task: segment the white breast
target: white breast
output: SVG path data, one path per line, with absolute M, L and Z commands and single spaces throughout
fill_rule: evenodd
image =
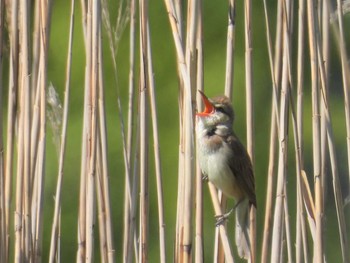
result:
M 226 143 L 222 142 L 219 147 L 213 148 L 211 144 L 211 137 L 205 136 L 206 133 L 204 127 L 200 125 L 197 125 L 197 134 L 198 138 L 197 145 L 197 154 L 199 161 L 200 166 L 203 173 L 208 176 L 209 180 L 227 196 L 229 197 L 233 197 L 239 200 L 241 196 L 241 191 L 236 183 L 235 177 L 232 172 L 229 166 L 230 158 L 234 158 L 232 152 Z

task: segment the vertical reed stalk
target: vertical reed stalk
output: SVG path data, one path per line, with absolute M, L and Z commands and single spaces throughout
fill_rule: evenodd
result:
M 152 120 L 153 136 L 154 146 L 155 166 L 155 170 L 156 174 L 158 207 L 159 231 L 159 236 L 160 258 L 160 262 L 163 263 L 168 262 L 166 261 L 165 238 L 165 227 L 164 212 L 163 189 L 163 184 L 161 168 L 161 164 L 159 144 L 158 126 L 158 122 L 155 93 L 155 87 L 153 75 L 152 56 L 150 38 L 150 32 L 148 22 L 147 24 L 147 43 L 148 63 L 148 70 L 149 88 L 149 92 L 151 111 Z
M 350 104 L 349 100 L 350 92 L 350 67 L 348 62 L 348 57 L 346 49 L 346 45 L 344 33 L 343 17 L 343 13 L 342 2 L 339 0 L 337 0 L 337 10 L 338 24 L 339 30 L 333 25 L 333 30 L 336 35 L 337 42 L 339 45 L 338 49 L 340 54 L 341 63 L 342 69 L 342 78 L 344 94 L 345 118 L 346 122 L 347 140 L 348 164 L 349 190 L 350 188 Z M 328 6 L 330 6 L 330 1 L 328 1 Z
M 296 262 L 308 262 L 309 257 L 306 227 L 305 223 L 302 193 L 301 182 L 301 172 L 304 168 L 304 164 L 303 162 L 304 158 L 303 141 L 303 106 L 304 100 L 303 93 L 304 71 L 304 43 L 305 35 L 304 31 L 305 25 L 305 0 L 299 0 L 298 21 L 298 36 L 297 71 L 297 104 L 296 123 L 293 127 L 297 126 L 297 130 L 293 133 L 298 135 L 298 140 L 295 139 L 296 147 L 295 145 L 296 152 L 300 152 L 297 156 L 297 216 L 296 239 Z
M 124 224 L 123 247 L 123 255 L 124 263 L 129 263 L 132 259 L 132 250 L 134 227 L 130 222 L 132 222 L 131 217 L 132 210 L 131 207 L 133 203 L 131 203 L 131 188 L 130 184 L 131 164 L 132 148 L 133 142 L 134 114 L 134 107 L 135 73 L 135 43 L 136 45 L 135 36 L 136 14 L 136 0 L 130 0 L 130 25 L 129 48 L 129 86 L 128 109 L 128 116 L 127 125 L 128 129 L 127 134 L 127 160 L 128 166 L 126 166 L 125 182 L 124 193 Z
M 3 131 L 3 110 L 1 107 L 0 112 L 0 212 L 1 210 L 0 217 L 0 261 L 5 262 L 6 258 L 6 233 L 7 235 L 6 226 L 6 213 L 4 212 L 5 208 L 5 178 L 4 155 Z M 2 75 L 3 65 L 3 58 L 4 24 L 5 19 L 4 10 L 4 1 L 0 1 L 0 79 L 3 79 L 3 73 Z M 3 103 L 3 83 L 0 83 L 0 100 L 1 106 Z
M 5 175 L 5 210 L 6 230 L 4 234 L 6 239 L 5 254 L 5 262 L 8 262 L 9 258 L 10 242 L 10 209 L 12 197 L 12 182 L 14 174 L 13 173 L 13 161 L 14 141 L 16 117 L 16 103 L 18 92 L 18 75 L 19 55 L 18 48 L 19 50 L 18 22 L 18 0 L 13 0 L 10 6 L 11 10 L 9 28 L 10 33 L 9 40 L 10 44 L 9 73 L 8 97 L 7 122 L 7 137 L 6 152 Z
M 278 82 L 276 84 L 276 77 L 278 80 L 278 74 L 275 78 L 274 62 L 272 52 L 271 33 L 270 35 L 269 16 L 267 10 L 266 0 L 264 0 L 264 10 L 266 29 L 267 42 L 269 61 L 272 84 L 273 90 L 272 92 L 273 96 L 271 116 L 270 137 L 270 144 L 269 157 L 268 172 L 267 193 L 266 197 L 265 216 L 264 231 L 262 249 L 261 262 L 267 262 L 268 254 L 268 250 L 270 239 L 271 226 L 272 220 L 272 213 L 273 191 L 273 187 L 275 176 L 275 171 L 276 139 L 278 135 L 279 127 L 278 120 L 279 122 L 278 103 L 278 95 L 279 91 L 277 86 Z M 281 43 L 281 42 L 276 40 L 276 43 Z M 276 49 L 279 50 L 280 48 Z
M 225 93 L 230 99 L 232 96 L 233 85 L 234 75 L 234 63 L 235 41 L 235 35 L 236 11 L 235 0 L 229 0 L 228 15 L 228 25 L 227 34 L 226 55 L 226 63 L 225 84 Z
M 323 190 L 321 170 L 320 139 L 320 123 L 319 104 L 318 99 L 319 95 L 318 80 L 317 46 L 316 37 L 315 23 L 316 19 L 315 14 L 315 9 L 314 5 L 312 1 L 307 1 L 308 25 L 309 38 L 310 54 L 311 70 L 312 90 L 312 108 L 313 120 L 312 124 L 313 130 L 313 154 L 314 174 L 315 196 L 316 222 L 316 236 L 314 242 L 314 262 L 323 262 L 323 200 Z
M 288 100 L 289 96 L 288 87 L 289 83 L 288 82 L 288 55 L 289 57 L 288 51 L 286 47 L 286 42 L 289 41 L 286 30 L 286 25 L 283 28 L 283 60 L 282 83 L 280 108 L 279 133 L 279 148 L 278 171 L 276 194 L 272 240 L 271 253 L 271 262 L 279 262 L 282 257 L 281 253 L 281 242 L 283 234 L 282 229 L 282 220 L 285 216 L 284 214 L 283 205 L 285 201 L 284 197 L 285 197 L 284 187 L 286 178 L 286 164 L 287 154 L 288 132 Z M 287 23 L 285 21 L 287 18 L 284 14 L 283 19 L 283 23 Z
M 63 177 L 64 159 L 66 147 L 67 126 L 68 118 L 69 103 L 70 87 L 71 71 L 72 57 L 72 49 L 74 26 L 75 0 L 72 0 L 71 3 L 70 25 L 69 32 L 69 36 L 67 56 L 65 82 L 64 103 L 62 123 L 61 138 L 60 142 L 59 163 L 57 180 L 56 187 L 55 200 L 55 204 L 53 220 L 51 234 L 51 238 L 49 260 L 50 263 L 53 263 L 58 252 L 58 239 L 60 224 L 61 201 L 62 185 Z
M 149 210 L 148 165 L 148 115 L 147 92 L 149 88 L 148 70 L 149 64 L 148 55 L 148 36 L 147 32 L 148 18 L 148 1 L 140 1 L 139 2 L 140 11 L 139 9 L 140 25 L 140 91 L 139 89 L 140 103 L 139 113 L 140 119 L 140 230 L 139 262 L 148 262 L 149 242 Z
M 247 150 L 252 162 L 254 168 L 255 159 L 254 154 L 254 123 L 253 82 L 252 45 L 252 0 L 245 0 L 244 4 L 245 32 L 245 64 L 246 104 L 247 145 Z M 249 237 L 250 235 L 251 256 L 250 260 L 254 263 L 256 260 L 256 211 L 252 205 L 249 214 L 250 220 L 250 230 Z
M 203 198 L 202 175 L 198 162 L 198 160 L 196 164 L 195 187 L 195 204 L 196 202 L 195 210 L 196 208 L 195 215 L 195 262 L 200 263 L 204 261 L 203 240 Z M 203 2 L 200 0 L 198 2 L 198 14 L 196 43 L 197 55 L 197 81 L 196 79 L 197 90 L 203 90 L 203 80 L 204 82 L 203 73 L 203 67 L 204 69 L 203 60 L 203 47 L 202 43 L 203 33 L 203 15 L 202 17 Z M 196 100 L 197 102 L 197 109 L 202 109 L 201 99 L 199 98 L 200 94 L 197 92 Z

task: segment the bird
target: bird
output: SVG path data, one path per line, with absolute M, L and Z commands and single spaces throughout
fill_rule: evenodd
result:
M 235 206 L 226 214 L 217 217 L 217 225 L 222 224 L 234 210 L 236 217 L 235 240 L 239 256 L 248 260 L 251 255 L 251 243 L 249 239 L 249 211 L 251 206 L 257 207 L 255 188 L 255 182 L 252 164 L 251 160 L 247 151 L 236 135 L 233 130 L 234 116 L 234 111 L 230 99 L 224 95 L 210 99 L 201 91 L 199 91 L 205 106 L 203 112 L 196 112 L 196 119 L 197 155 L 200 168 L 204 176 L 218 188 L 226 197 L 235 199 Z

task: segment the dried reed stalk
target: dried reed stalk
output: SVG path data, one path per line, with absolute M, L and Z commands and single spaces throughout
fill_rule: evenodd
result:
M 19 53 L 18 51 L 19 47 L 18 43 L 19 39 L 18 26 L 18 0 L 13 0 L 10 7 L 11 13 L 9 19 L 8 17 L 10 31 L 9 42 L 10 42 L 9 75 L 8 95 L 7 124 L 7 137 L 6 152 L 5 175 L 5 213 L 6 229 L 4 233 L 6 239 L 5 254 L 5 262 L 8 262 L 10 245 L 10 209 L 12 197 L 13 164 L 14 144 L 16 116 L 16 103 L 18 92 L 18 75 Z
M 244 4 L 245 32 L 245 79 L 246 101 L 246 109 L 247 141 L 247 151 L 250 157 L 253 167 L 255 162 L 254 149 L 254 123 L 253 82 L 253 78 L 252 41 L 252 0 L 245 0 Z M 250 231 L 249 235 L 250 239 L 250 246 L 251 254 L 250 261 L 254 263 L 256 260 L 256 210 L 252 205 L 249 213 L 250 221 Z
M 195 248 L 194 259 L 196 263 L 200 263 L 204 261 L 203 240 L 204 240 L 203 233 L 203 198 L 202 175 L 201 170 L 197 161 L 196 163 L 195 186 L 195 221 Z M 203 63 L 203 45 L 202 41 L 203 35 L 203 23 L 202 19 L 203 15 L 202 13 L 203 5 L 202 1 L 198 1 L 197 30 L 196 42 L 197 58 L 197 63 L 196 67 L 197 69 L 197 73 L 196 86 L 197 90 L 203 90 L 203 80 L 204 82 L 203 71 L 204 66 Z M 200 97 L 199 99 L 200 94 L 197 92 L 196 100 L 197 102 L 197 109 L 202 109 L 202 102 Z
M 344 94 L 345 118 L 346 123 L 347 141 L 348 160 L 348 164 L 350 164 L 350 107 L 349 97 L 350 95 L 350 67 L 348 62 L 348 57 L 346 49 L 346 45 L 344 33 L 343 15 L 343 11 L 342 2 L 338 0 L 337 3 L 337 9 L 338 25 L 339 29 L 335 26 L 332 27 L 334 33 L 336 37 L 338 45 L 337 50 L 339 51 L 340 55 L 342 71 L 342 78 Z M 349 190 L 350 188 L 350 165 L 348 167 L 349 171 L 348 175 L 349 179 Z M 327 2 L 328 6 L 328 11 L 331 5 L 329 0 Z
M 134 111 L 135 77 L 135 40 L 136 8 L 136 0 L 130 0 L 130 25 L 129 48 L 129 87 L 128 110 L 128 116 L 127 125 L 128 129 L 127 134 L 127 161 L 128 165 L 125 167 L 126 171 L 125 177 L 124 198 L 124 224 L 123 247 L 123 258 L 125 263 L 131 262 L 132 258 L 132 247 L 134 234 L 135 224 L 133 224 L 134 221 L 132 217 L 132 207 L 136 207 L 135 202 L 131 202 L 131 188 L 130 183 L 132 147 L 133 143 Z M 135 247 L 135 251 L 138 251 L 137 247 Z M 136 254 L 134 259 L 137 259 Z M 134 180 L 134 186 L 136 183 Z M 135 239 L 135 244 L 137 243 Z
M 304 71 L 304 42 L 305 36 L 304 32 L 305 22 L 305 0 L 299 0 L 298 19 L 298 38 L 297 71 L 297 103 L 296 124 L 292 125 L 297 127 L 294 132 L 294 135 L 299 137 L 295 141 L 295 147 L 297 154 L 296 161 L 297 159 L 297 211 L 296 234 L 296 262 L 308 262 L 309 256 L 307 237 L 306 227 L 305 222 L 303 202 L 303 195 L 301 185 L 301 171 L 304 170 L 304 165 L 303 126 L 303 106 L 304 100 L 303 93 Z
M 314 11 L 315 9 L 312 1 L 307 1 L 308 25 L 309 38 L 310 54 L 311 70 L 312 88 L 312 108 L 313 120 L 312 124 L 313 130 L 313 153 L 314 175 L 315 194 L 316 224 L 316 236 L 314 240 L 314 262 L 323 262 L 323 223 L 323 190 L 321 170 L 321 160 L 320 137 L 320 123 L 319 104 L 318 73 L 317 50 L 316 33 L 315 25 L 316 21 Z
M 60 226 L 59 227 L 59 222 L 61 207 L 61 196 L 63 176 L 64 160 L 66 145 L 66 136 L 68 117 L 69 103 L 70 87 L 71 71 L 72 53 L 72 49 L 74 26 L 75 0 L 71 0 L 71 10 L 70 21 L 69 36 L 67 56 L 66 69 L 66 78 L 65 87 L 63 112 L 62 125 L 60 145 L 58 174 L 57 178 L 55 198 L 55 205 L 54 212 L 51 235 L 49 262 L 54 262 L 56 254 L 59 254 L 57 250 L 59 246 L 58 234 Z
M 169 0 L 165 0 L 165 3 L 171 27 L 176 49 L 179 75 L 182 89 L 180 93 L 180 99 L 179 103 L 180 109 L 180 146 L 179 169 L 179 173 L 177 213 L 175 254 L 174 259 L 178 262 L 189 262 L 191 255 L 191 233 L 190 235 L 191 227 L 192 193 L 192 175 L 193 167 L 191 159 L 193 156 L 193 147 L 192 143 L 193 133 L 193 126 L 192 117 L 193 119 L 191 88 L 191 77 L 195 79 L 196 75 L 191 76 L 186 64 L 185 51 L 184 53 L 181 34 L 177 22 L 177 15 L 174 2 Z M 194 38 L 197 36 L 192 32 Z
M 271 262 L 279 262 L 282 257 L 281 252 L 281 241 L 284 234 L 283 231 L 283 225 L 282 221 L 285 216 L 285 209 L 287 194 L 285 191 L 286 175 L 286 162 L 287 154 L 288 132 L 288 106 L 289 94 L 288 85 L 290 85 L 289 78 L 290 65 L 289 60 L 290 55 L 288 45 L 290 36 L 289 27 L 289 19 L 290 15 L 288 6 L 288 3 L 284 2 L 282 3 L 283 17 L 277 17 L 283 19 L 278 21 L 278 23 L 282 23 L 283 27 L 283 53 L 282 74 L 280 111 L 279 130 L 279 148 L 278 171 L 276 190 L 276 196 L 274 216 L 273 230 L 271 250 Z M 287 231 L 289 231 L 288 226 L 286 224 Z
M 139 1 L 140 33 L 140 80 L 139 95 L 140 99 L 139 103 L 140 131 L 140 194 L 140 221 L 139 240 L 140 244 L 138 257 L 140 262 L 148 262 L 149 244 L 149 206 L 148 167 L 148 113 L 147 92 L 149 88 L 149 83 L 148 72 L 149 68 L 148 39 L 148 1 Z
M 1 211 L 5 210 L 5 194 L 4 196 L 5 190 L 5 176 L 4 171 L 5 173 L 4 162 L 4 154 L 3 131 L 3 109 L 0 109 L 0 152 L 1 150 L 0 157 L 0 209 Z M 5 262 L 6 258 L 6 236 L 7 232 L 6 227 L 6 215 L 3 211 L 0 214 L 0 261 Z M 1 1 L 0 4 L 0 79 L 4 78 L 2 73 L 3 67 L 3 54 L 4 26 L 5 17 L 4 12 L 4 1 Z M 3 85 L 4 84 L 0 83 L 0 103 L 3 103 Z
M 266 0 L 263 1 L 264 7 L 264 12 L 266 28 L 267 43 L 269 60 L 270 70 L 273 90 L 272 92 L 273 96 L 271 116 L 270 137 L 269 163 L 268 166 L 268 182 L 267 182 L 265 214 L 264 233 L 263 238 L 261 260 L 263 262 L 267 262 L 269 242 L 270 242 L 270 237 L 272 217 L 273 188 L 275 176 L 275 165 L 276 139 L 278 135 L 279 120 L 278 105 L 277 101 L 279 92 L 276 81 L 277 75 L 275 78 L 274 62 L 272 52 L 272 47 L 268 13 L 267 8 Z M 280 42 L 276 40 L 276 43 L 280 43 Z
M 235 22 L 236 8 L 234 0 L 230 0 L 228 7 L 228 26 L 227 33 L 226 56 L 226 61 L 225 84 L 225 95 L 232 100 L 233 87 L 234 73 L 234 62 L 235 40 Z M 215 234 L 214 247 L 214 258 L 216 262 L 224 262 L 225 259 L 222 244 L 219 240 L 220 229 L 216 228 Z M 219 197 L 221 205 L 222 210 L 225 211 L 227 204 L 227 198 L 219 191 Z

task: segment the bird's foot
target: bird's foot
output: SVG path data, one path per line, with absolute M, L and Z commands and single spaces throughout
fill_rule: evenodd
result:
M 215 216 L 216 222 L 215 224 L 216 226 L 217 227 L 223 224 L 224 224 L 231 214 L 235 209 L 235 207 L 234 207 L 231 209 L 226 213 L 222 215 L 217 215 Z
M 210 181 L 209 180 L 208 176 L 207 175 L 203 175 L 202 180 L 206 182 Z
M 219 215 L 215 216 L 216 220 L 216 226 L 219 226 L 223 224 L 228 218 L 231 214 L 238 206 L 242 201 L 244 199 L 242 199 L 238 201 L 233 208 L 232 208 L 226 213 L 222 215 Z

